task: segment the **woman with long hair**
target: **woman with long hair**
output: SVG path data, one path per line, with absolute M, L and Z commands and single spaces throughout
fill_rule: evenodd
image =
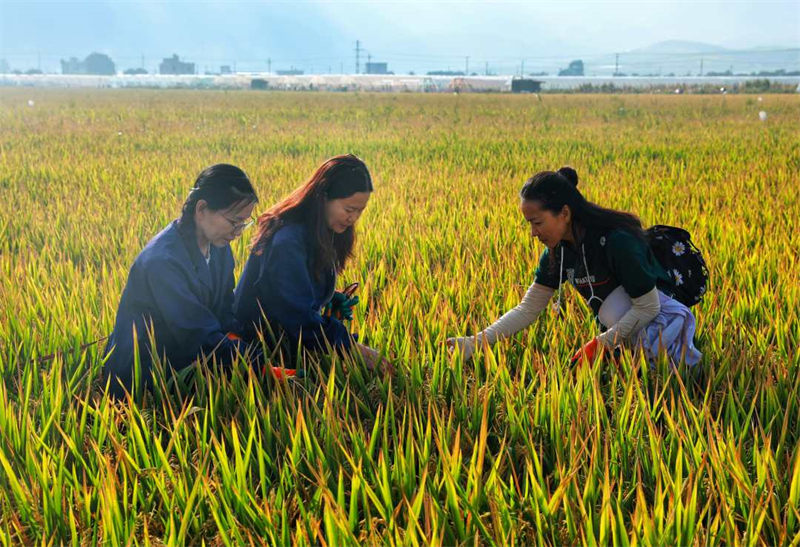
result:
M 122 396 L 143 384 L 152 387 L 151 364 L 158 357 L 175 370 L 183 369 L 202 355 L 228 366 L 245 346 L 234 334 L 242 329 L 233 316 L 234 260 L 229 244 L 251 223 L 250 218 L 258 199 L 248 176 L 240 168 L 227 164 L 215 164 L 200 172 L 183 205 L 181 217 L 173 221 L 144 247 L 133 263 L 118 308 L 114 329 L 107 342 L 104 372 L 111 395 Z M 134 375 L 136 354 L 140 357 L 140 379 Z
M 334 297 L 337 275 L 342 272 L 352 254 L 355 238 L 355 225 L 368 203 L 373 187 L 371 176 L 364 162 L 354 155 L 341 155 L 330 158 L 317 168 L 309 180 L 258 218 L 258 231 L 253 240 L 251 252 L 235 291 L 234 312 L 243 326 L 246 340 L 255 340 L 262 334 L 273 343 L 288 347 L 291 356 L 300 348 L 313 351 L 324 351 L 330 348 L 340 352 L 358 351 L 369 367 L 388 365 L 375 350 L 355 341 L 344 324 L 334 316 L 320 312 Z
M 547 247 L 541 256 L 534 280 L 520 304 L 475 336 L 447 339 L 449 348 L 458 347 L 466 358 L 471 357 L 476 345 L 493 344 L 497 339 L 510 336 L 530 325 L 546 307 L 557 290 L 559 307 L 562 283 L 569 281 L 583 297 L 605 330 L 582 347 L 573 358 L 573 362 L 592 360 L 598 352 L 615 348 L 620 344 L 641 345 L 652 364 L 663 349 L 674 364 L 683 361 L 692 366 L 699 362 L 701 354 L 693 345 L 695 321 L 691 311 L 683 304 L 672 298 L 673 282 L 649 248 L 640 220 L 632 214 L 601 207 L 586 200 L 577 188 L 579 177 L 573 168 L 563 167 L 556 172 L 541 171 L 527 181 L 520 192 L 520 210 L 535 237 Z

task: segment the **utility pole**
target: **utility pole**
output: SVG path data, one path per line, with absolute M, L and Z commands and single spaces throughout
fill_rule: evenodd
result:
M 355 54 L 356 52 L 356 74 L 359 74 L 360 68 L 360 58 L 359 60 L 361 50 L 360 46 L 360 42 L 358 39 L 356 42 Z
M 267 60 L 268 68 L 267 72 L 269 73 L 273 72 L 271 70 L 271 58 L 268 58 Z
M 469 74 L 469 56 L 466 56 L 465 59 L 465 76 L 468 76 Z
M 141 57 L 141 68 L 144 69 L 145 65 L 145 61 L 144 54 L 142 54 Z
M 616 56 L 615 65 L 615 69 L 614 74 L 615 76 L 619 74 L 619 55 L 617 52 Z
M 700 74 L 698 75 L 702 76 L 703 74 L 703 61 L 704 61 L 703 57 L 701 57 L 700 70 Z
M 368 54 L 368 56 L 366 68 L 365 72 L 368 74 L 370 73 L 371 66 L 371 54 Z
M 485 75 L 488 76 L 489 74 L 489 66 L 488 61 L 486 61 L 485 66 Z

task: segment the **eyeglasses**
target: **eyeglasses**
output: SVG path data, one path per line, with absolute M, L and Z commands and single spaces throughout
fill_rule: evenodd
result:
M 255 223 L 256 219 L 252 217 L 245 221 L 241 222 L 234 221 L 223 215 L 221 215 L 231 226 L 234 232 L 238 232 L 242 231 L 250 226 Z

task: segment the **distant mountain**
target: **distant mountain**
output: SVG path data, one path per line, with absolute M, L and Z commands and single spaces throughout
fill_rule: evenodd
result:
M 627 53 L 644 54 L 676 54 L 699 53 L 722 53 L 728 51 L 728 49 L 720 46 L 699 42 L 675 40 L 669 40 L 660 42 L 641 48 L 631 50 Z
M 620 75 L 696 75 L 713 73 L 750 74 L 757 74 L 761 71 L 773 71 L 784 70 L 788 72 L 800 70 L 800 48 L 765 48 L 731 49 L 707 43 L 689 41 L 669 40 L 625 52 L 584 58 L 584 73 L 588 76 L 612 75 L 616 72 Z

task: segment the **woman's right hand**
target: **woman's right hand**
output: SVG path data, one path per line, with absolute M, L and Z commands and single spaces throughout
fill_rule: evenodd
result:
M 368 369 L 372 371 L 379 371 L 393 375 L 395 371 L 394 366 L 376 350 L 372 348 L 359 343 L 356 343 L 358 349 Z
M 475 342 L 474 337 L 470 336 L 471 337 L 454 337 L 448 338 L 446 342 L 448 349 L 452 352 L 458 348 L 464 360 L 469 360 L 473 355 L 475 347 Z

